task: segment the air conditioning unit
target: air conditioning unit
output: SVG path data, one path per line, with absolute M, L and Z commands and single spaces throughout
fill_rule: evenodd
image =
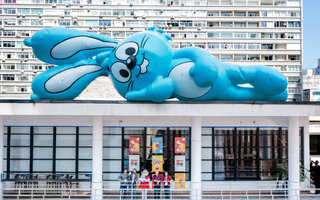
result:
M 61 14 L 61 18 L 64 18 L 66 16 L 63 14 Z
M 66 7 L 71 7 L 71 4 L 66 4 Z
M 198 27 L 198 31 L 202 30 L 201 29 L 201 27 Z
M 39 14 L 38 17 L 41 18 L 42 18 L 42 14 Z
M 24 70 L 21 70 L 22 75 L 24 72 Z
M 27 62 L 28 60 L 29 59 L 24 59 L 24 62 Z
M 25 18 L 25 14 L 24 15 L 23 13 L 22 18 Z
M 81 9 L 83 6 L 83 4 L 80 4 Z
M 53 3 L 52 6 L 54 9 L 56 7 L 56 3 Z
M 146 19 L 146 16 L 144 15 L 143 14 L 142 19 Z
M 5 62 L 7 60 L 3 58 L 2 61 L 3 62 Z
M 3 25 L 1 25 L 0 28 L 2 30 L 6 27 Z
M 137 16 L 136 15 L 132 16 L 135 18 L 133 19 L 137 19 Z

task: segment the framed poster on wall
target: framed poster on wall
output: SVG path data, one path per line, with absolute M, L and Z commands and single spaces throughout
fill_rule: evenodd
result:
M 155 154 L 162 154 L 163 152 L 163 138 L 161 137 L 153 137 L 152 140 L 152 153 Z
M 153 155 L 152 158 L 152 171 L 163 171 L 163 155 Z
M 178 189 L 185 189 L 186 174 L 184 173 L 175 173 L 175 188 Z
M 185 172 L 186 166 L 185 155 L 176 155 L 175 158 L 175 171 L 178 172 Z
M 185 149 L 186 143 L 186 138 L 184 137 L 175 137 L 175 153 L 178 154 L 185 154 L 186 148 Z
M 138 155 L 129 155 L 129 171 L 133 171 L 131 170 L 136 169 L 138 171 L 140 171 L 140 156 Z
M 131 154 L 135 154 L 140 153 L 140 137 L 129 137 L 129 153 Z

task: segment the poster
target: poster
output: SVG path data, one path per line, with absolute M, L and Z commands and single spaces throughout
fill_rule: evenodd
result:
M 133 171 L 131 170 L 136 169 L 138 171 L 140 171 L 140 156 L 138 155 L 129 155 L 129 171 Z
M 185 154 L 185 150 L 186 138 L 184 137 L 176 137 L 175 140 L 175 153 L 178 154 Z
M 129 153 L 132 154 L 140 153 L 140 137 L 129 137 Z
M 153 137 L 152 140 L 152 153 L 155 154 L 162 154 L 163 152 L 163 138 L 161 137 Z
M 186 175 L 185 173 L 175 173 L 175 188 L 178 189 L 185 189 L 185 185 Z
M 163 155 L 153 155 L 152 158 L 152 171 L 163 171 Z
M 175 158 L 175 171 L 178 172 L 185 172 L 185 165 L 186 167 L 185 156 L 183 155 L 176 155 Z

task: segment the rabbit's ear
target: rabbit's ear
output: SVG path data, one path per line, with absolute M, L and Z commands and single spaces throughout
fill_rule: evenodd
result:
M 101 35 L 94 33 L 82 31 L 74 29 L 56 27 L 54 28 L 46 28 L 42 29 L 37 32 L 30 38 L 24 40 L 25 45 L 32 47 L 34 53 L 38 59 L 45 62 L 56 65 L 69 64 L 76 62 L 80 60 L 89 58 L 93 57 L 102 52 L 111 52 L 116 45 L 118 41 L 114 39 Z

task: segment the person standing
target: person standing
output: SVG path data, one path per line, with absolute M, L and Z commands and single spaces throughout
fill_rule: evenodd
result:
M 131 180 L 129 188 L 130 189 L 131 199 L 136 199 L 136 189 L 138 178 L 138 173 L 137 175 L 136 169 L 133 169 L 132 173 L 130 177 Z
M 319 194 L 320 194 L 320 170 L 319 161 L 317 160 L 315 161 L 314 172 L 314 182 L 316 189 L 316 193 Z
M 165 195 L 165 199 L 170 199 L 170 184 L 173 180 L 171 176 L 168 175 L 168 172 L 165 172 L 164 180 L 163 185 L 163 186 L 165 190 L 164 189 Z
M 126 199 L 127 191 L 128 183 L 128 179 L 129 177 L 127 169 L 125 168 L 123 172 L 124 173 L 122 173 L 118 176 L 118 180 L 120 183 L 120 199 Z
M 148 170 L 146 169 L 144 169 L 139 180 L 140 181 L 140 185 L 139 188 L 141 189 L 145 189 L 143 190 L 142 191 L 142 195 L 141 199 L 147 199 L 147 189 L 151 188 L 149 187 L 149 183 L 150 179 Z
M 154 184 L 154 199 L 160 199 L 160 194 L 161 184 L 163 180 L 163 176 L 159 174 L 159 173 L 158 169 L 156 172 L 155 170 L 155 173 L 152 178 L 152 180 Z

